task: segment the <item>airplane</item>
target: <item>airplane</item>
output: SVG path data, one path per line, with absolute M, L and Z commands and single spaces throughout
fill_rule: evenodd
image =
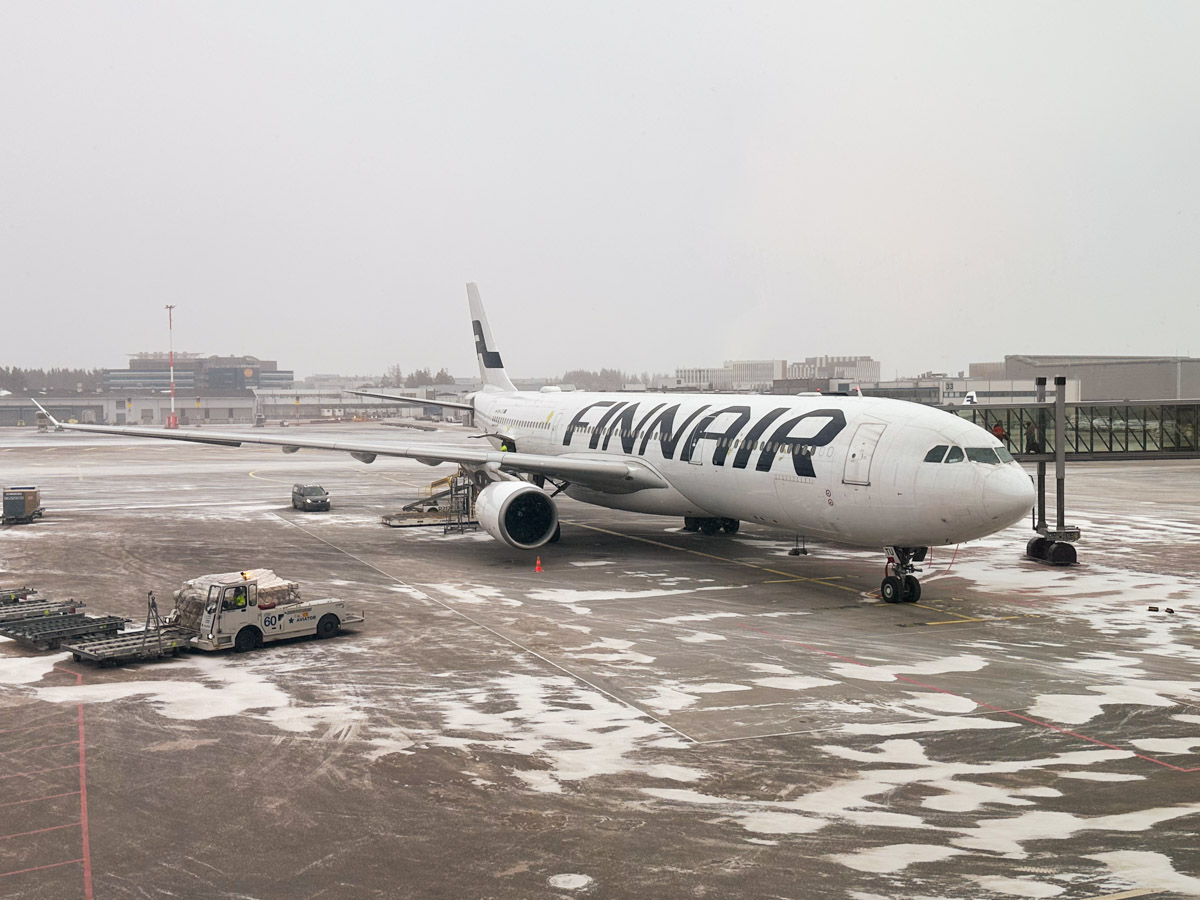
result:
M 879 594 L 888 603 L 917 602 L 922 591 L 916 574 L 930 547 L 957 544 L 986 536 L 1021 521 L 1035 503 L 1032 481 L 995 435 L 953 414 L 910 402 L 863 396 L 573 392 L 549 386 L 535 392 L 517 390 L 506 373 L 474 282 L 467 290 L 482 388 L 460 401 L 425 400 L 421 403 L 470 411 L 490 447 L 327 440 L 191 430 L 62 424 L 43 410 L 56 427 L 70 430 L 233 446 L 260 444 L 280 446 L 285 454 L 304 449 L 342 451 L 367 464 L 381 456 L 412 458 L 430 465 L 457 463 L 477 487 L 475 513 L 481 527 L 492 537 L 520 550 L 534 550 L 560 538 L 556 494 L 608 508 L 683 518 L 686 531 L 736 533 L 742 520 L 849 545 L 883 547 L 888 559 Z M 350 391 L 365 396 L 400 399 L 386 393 Z

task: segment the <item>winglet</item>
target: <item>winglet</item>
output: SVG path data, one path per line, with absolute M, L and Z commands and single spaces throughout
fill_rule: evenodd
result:
M 30 401 L 43 413 L 56 429 L 61 427 L 61 423 L 50 414 L 36 399 L 31 397 Z

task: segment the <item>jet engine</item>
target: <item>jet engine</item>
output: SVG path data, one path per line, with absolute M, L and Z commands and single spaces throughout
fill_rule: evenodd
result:
M 478 493 L 475 506 L 476 518 L 484 530 L 493 537 L 517 549 L 534 549 L 547 543 L 554 535 L 558 526 L 558 517 L 556 505 L 545 492 L 530 483 L 521 481 L 492 482 Z

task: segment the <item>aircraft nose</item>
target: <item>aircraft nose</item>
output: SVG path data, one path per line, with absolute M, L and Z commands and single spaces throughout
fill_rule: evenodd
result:
M 989 473 L 984 481 L 982 489 L 982 500 L 985 511 L 990 519 L 1007 524 L 1013 524 L 1028 515 L 1035 501 L 1035 491 L 1031 480 L 1025 472 L 1013 465 L 1005 465 Z

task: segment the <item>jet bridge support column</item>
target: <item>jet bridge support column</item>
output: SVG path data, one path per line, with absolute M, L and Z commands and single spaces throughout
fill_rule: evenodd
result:
M 1065 404 L 1066 376 L 1055 376 L 1056 395 L 1054 405 L 1055 464 L 1056 490 L 1056 527 L 1051 529 L 1046 522 L 1045 508 L 1046 498 L 1046 462 L 1040 460 L 1037 464 L 1037 521 L 1034 529 L 1041 535 L 1028 541 L 1026 552 L 1029 557 L 1048 561 L 1056 565 L 1068 565 L 1076 562 L 1077 556 L 1073 543 L 1079 539 L 1081 533 L 1079 528 L 1065 526 L 1065 474 L 1066 428 Z M 1045 422 L 1047 410 L 1045 404 L 1046 377 L 1037 377 L 1036 382 L 1039 402 L 1037 431 L 1040 452 L 1045 450 Z

